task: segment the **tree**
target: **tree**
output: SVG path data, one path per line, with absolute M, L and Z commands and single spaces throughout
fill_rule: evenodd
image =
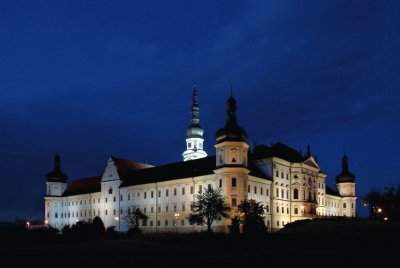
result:
M 240 222 L 241 222 L 238 216 L 235 216 L 235 217 L 231 219 L 231 225 L 229 225 L 229 228 L 230 234 L 236 235 L 240 234 Z
M 202 193 L 196 194 L 196 201 L 192 205 L 193 212 L 188 215 L 187 218 L 192 226 L 194 224 L 200 225 L 207 224 L 207 232 L 211 232 L 211 226 L 214 221 L 229 217 L 228 212 L 229 214 L 230 209 L 229 205 L 225 201 L 224 197 L 221 192 L 221 189 L 214 190 L 211 186 Z
M 246 199 L 241 202 L 238 207 L 239 212 L 243 215 L 241 217 L 241 221 L 243 224 L 243 233 L 248 234 L 256 234 L 265 233 L 267 230 L 264 220 L 264 208 L 261 202 L 257 202 L 257 201 L 252 199 L 248 200 Z
M 131 213 L 129 209 L 127 215 L 125 218 L 128 224 L 130 233 L 136 233 L 140 232 L 139 225 L 140 220 L 145 220 L 145 222 L 148 218 L 139 208 L 135 208 Z
M 101 237 L 103 236 L 105 232 L 105 228 L 104 223 L 100 217 L 96 216 L 93 220 L 91 224 L 92 234 L 95 238 Z
M 365 196 L 364 201 L 364 205 L 369 207 L 369 217 L 373 219 L 386 219 L 392 221 L 400 221 L 400 185 L 396 188 L 392 186 L 385 187 L 383 192 L 376 188 L 371 189 L 371 191 Z

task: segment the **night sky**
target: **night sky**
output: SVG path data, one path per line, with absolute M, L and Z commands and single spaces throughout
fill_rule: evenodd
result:
M 209 155 L 214 155 L 215 131 L 225 124 L 225 109 L 231 86 L 238 105 L 238 122 L 249 134 L 248 143 L 267 144 L 281 142 L 304 152 L 308 143 L 323 171 L 328 174 L 328 185 L 335 189 L 335 176 L 340 172 L 342 154 L 348 154 L 350 170 L 356 175 L 359 215 L 365 217 L 368 210 L 362 207 L 363 196 L 374 186 L 380 187 L 398 184 L 400 121 L 400 1 L 319 1 L 181 1 L 177 2 L 165 1 L 22 1 L 0 0 L 0 183 L 0 221 L 10 221 L 16 218 L 44 219 L 45 174 L 52 170 L 54 154 L 61 154 L 62 169 L 71 180 L 102 174 L 108 158 L 112 156 L 158 165 L 179 161 L 185 148 L 185 132 L 190 122 L 191 96 L 194 82 L 198 85 L 201 125 L 205 130 L 205 149 Z

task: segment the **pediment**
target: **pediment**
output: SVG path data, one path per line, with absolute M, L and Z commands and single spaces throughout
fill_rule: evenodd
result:
M 310 156 L 312 157 L 307 158 L 303 163 L 304 164 L 317 169 L 320 170 L 320 168 L 314 158 L 315 157 Z

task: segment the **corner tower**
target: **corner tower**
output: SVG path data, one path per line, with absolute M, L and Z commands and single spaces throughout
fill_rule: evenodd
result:
M 67 185 L 66 180 L 67 182 L 67 175 L 61 171 L 61 160 L 59 155 L 57 153 L 54 158 L 54 167 L 53 171 L 52 171 L 46 175 L 46 196 L 61 196 L 65 190 Z
M 232 206 L 231 216 L 235 216 L 238 212 L 236 207 L 245 199 L 247 199 L 247 193 L 248 177 L 249 171 L 247 167 L 248 165 L 248 153 L 247 134 L 245 130 L 238 125 L 237 121 L 236 110 L 237 112 L 236 100 L 231 96 L 227 102 L 227 114 L 225 126 L 216 132 L 216 142 L 215 146 L 216 150 L 216 169 L 214 170 L 227 202 Z M 225 231 L 227 231 L 229 222 L 225 221 Z
M 342 215 L 347 216 L 356 217 L 356 206 L 355 179 L 355 175 L 349 171 L 348 162 L 348 158 L 345 154 L 342 158 L 342 170 L 340 174 L 336 176 L 336 183 L 339 193 L 342 198 Z
M 203 135 L 204 131 L 199 124 L 199 113 L 198 98 L 196 86 L 195 84 L 194 86 L 192 97 L 192 108 L 191 125 L 187 129 L 186 134 L 187 132 L 186 143 L 186 150 L 182 153 L 183 161 L 193 160 L 194 159 L 203 158 L 207 156 L 207 153 L 203 149 L 203 141 L 204 143 Z

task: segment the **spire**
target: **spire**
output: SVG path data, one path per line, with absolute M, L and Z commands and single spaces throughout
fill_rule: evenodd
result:
M 309 145 L 308 143 L 307 148 L 307 153 L 306 154 L 307 158 L 311 157 L 310 143 Z
M 199 124 L 199 114 L 198 99 L 197 90 L 197 86 L 195 83 L 194 86 L 192 96 L 192 111 L 191 126 L 198 126 Z
M 340 174 L 336 176 L 336 181 L 337 183 L 346 182 L 355 182 L 355 175 L 350 172 L 349 169 L 348 162 L 348 158 L 346 154 L 344 154 L 342 158 L 342 170 Z
M 246 143 L 247 138 L 247 134 L 245 130 L 240 127 L 237 123 L 237 116 L 236 114 L 237 110 L 236 101 L 233 96 L 230 96 L 230 97 L 227 102 L 227 121 L 224 128 L 218 130 L 216 134 L 216 138 L 218 142 L 218 143 L 222 142 L 226 140 L 233 141 L 245 141 Z
M 61 171 L 61 159 L 58 153 L 54 157 L 54 167 L 53 171 L 47 174 L 46 177 L 47 181 L 50 182 L 61 182 L 65 183 L 67 179 L 67 175 Z
M 346 154 L 344 154 L 344 156 L 342 158 L 342 172 L 348 172 L 348 158 Z
M 186 149 L 182 155 L 184 161 L 201 158 L 206 157 L 207 153 L 203 149 L 203 141 L 204 143 L 203 135 L 204 131 L 199 124 L 199 108 L 198 103 L 197 86 L 195 83 L 193 86 L 192 100 L 191 117 L 191 122 L 190 126 L 186 129 Z
M 60 157 L 58 153 L 57 153 L 54 158 L 54 169 L 55 171 L 59 171 L 61 170 L 60 167 L 60 161 L 61 163 L 60 158 Z

